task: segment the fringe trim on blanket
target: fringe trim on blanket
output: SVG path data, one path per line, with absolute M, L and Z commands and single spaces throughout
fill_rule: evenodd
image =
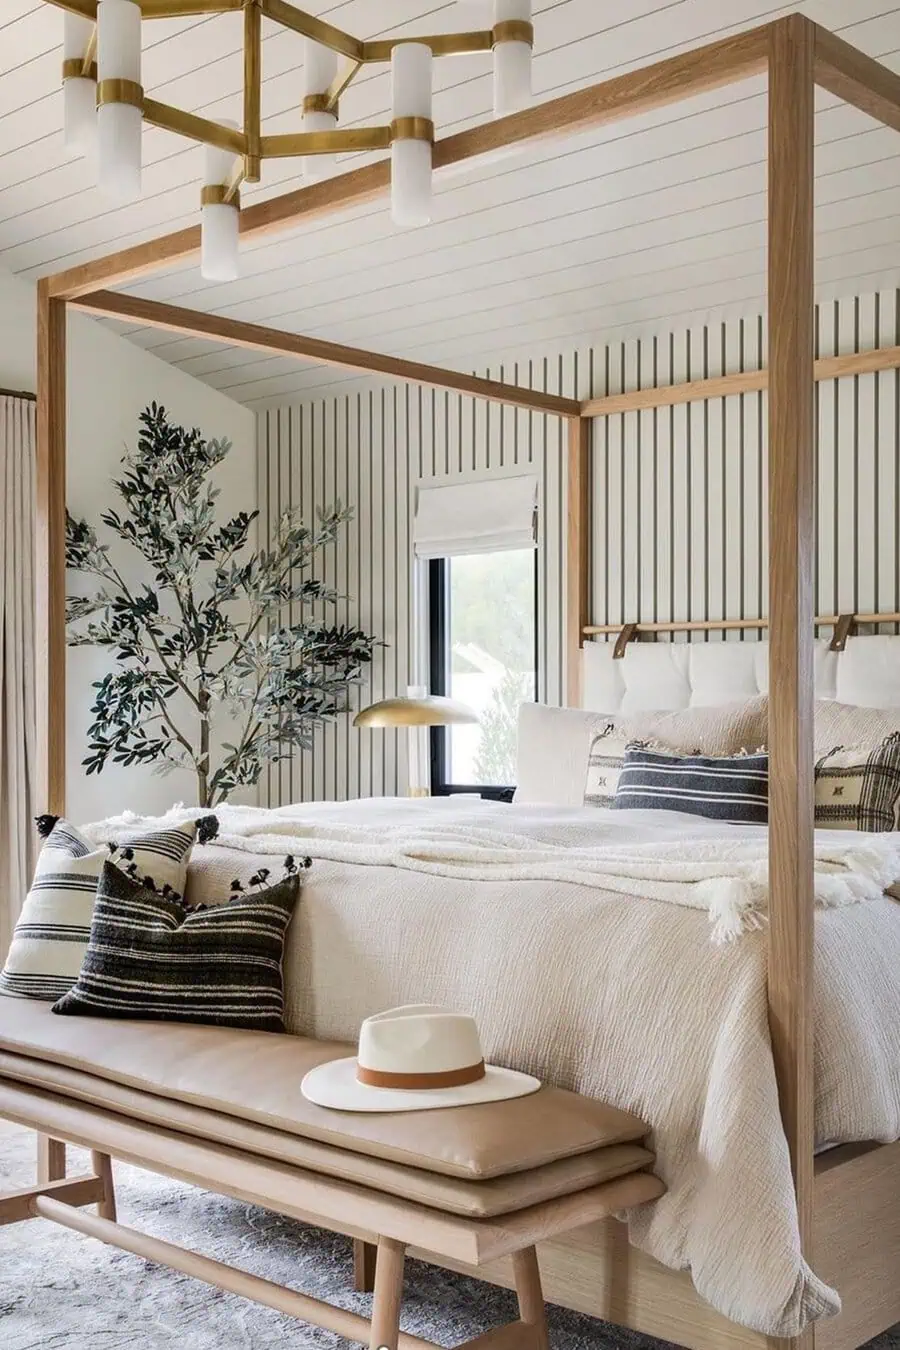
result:
M 759 864 L 753 876 L 746 878 L 715 878 L 697 883 L 697 895 L 707 909 L 712 927 L 711 941 L 718 945 L 734 941 L 746 932 L 760 929 L 767 923 L 768 879 L 768 864 Z M 840 908 L 878 898 L 895 879 L 896 866 L 875 849 L 862 846 L 848 851 L 843 859 L 848 870 L 838 873 L 814 872 L 814 901 L 820 908 Z

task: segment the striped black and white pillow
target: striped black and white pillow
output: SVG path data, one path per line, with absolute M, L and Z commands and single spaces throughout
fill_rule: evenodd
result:
M 724 757 L 692 756 L 683 757 L 641 747 L 630 747 L 626 752 L 622 769 L 618 777 L 613 805 L 617 809 L 653 809 L 679 811 L 711 819 L 733 823 L 766 824 L 768 817 L 768 754 L 760 753 Z
M 58 999 L 72 987 L 80 971 L 88 941 L 98 884 L 105 862 L 110 858 L 137 875 L 153 877 L 156 886 L 167 886 L 180 895 L 184 890 L 189 857 L 200 825 L 201 837 L 212 837 L 216 828 L 214 816 L 164 830 L 146 831 L 121 839 L 117 845 L 94 846 L 64 818 L 40 817 L 38 825 L 45 837 L 30 891 L 17 922 L 6 962 L 0 977 L 0 993 L 47 1001 Z
M 224 904 L 192 909 L 124 875 L 114 864 L 107 863 L 102 871 L 87 950 L 76 984 L 53 1007 L 54 1013 L 137 1020 L 176 1021 L 279 1032 L 284 1030 L 282 961 L 285 936 L 301 888 L 298 870 L 268 888 L 234 896 Z

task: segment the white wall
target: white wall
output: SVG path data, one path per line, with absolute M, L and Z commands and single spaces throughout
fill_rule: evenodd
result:
M 208 437 L 228 437 L 235 447 L 218 474 L 220 516 L 256 506 L 256 420 L 248 410 L 121 338 L 85 316 L 72 313 L 68 327 L 68 504 L 71 512 L 97 523 L 100 511 L 112 501 L 109 479 L 117 472 L 124 447 L 135 444 L 138 413 L 153 400 L 163 404 L 177 422 L 201 428 Z M 82 769 L 93 683 L 108 669 L 103 653 L 87 648 L 68 651 L 67 783 L 69 812 L 77 821 L 95 820 L 126 808 L 151 812 L 164 810 L 175 801 L 196 799 L 192 775 L 179 773 L 163 779 L 144 768 L 107 767 L 101 775 L 87 778 Z M 34 287 L 0 270 L 0 386 L 31 391 L 35 388 L 36 307 Z

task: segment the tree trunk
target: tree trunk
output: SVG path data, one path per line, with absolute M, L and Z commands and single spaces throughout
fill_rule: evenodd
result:
M 210 725 L 206 710 L 208 706 L 208 695 L 201 693 L 200 697 L 201 709 L 199 749 L 199 755 L 197 763 L 198 797 L 199 806 L 206 809 L 212 805 L 209 799 L 209 763 L 210 741 Z

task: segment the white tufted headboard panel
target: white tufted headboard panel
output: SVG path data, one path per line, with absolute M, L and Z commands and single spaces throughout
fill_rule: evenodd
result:
M 587 642 L 583 648 L 582 708 L 605 713 L 679 709 L 741 701 L 768 692 L 768 642 L 699 641 L 690 643 L 631 641 L 620 661 L 613 658 L 614 642 Z M 900 707 L 900 636 L 859 636 L 849 638 L 844 652 L 831 652 L 828 639 L 817 641 L 815 653 L 816 697 L 864 707 Z

